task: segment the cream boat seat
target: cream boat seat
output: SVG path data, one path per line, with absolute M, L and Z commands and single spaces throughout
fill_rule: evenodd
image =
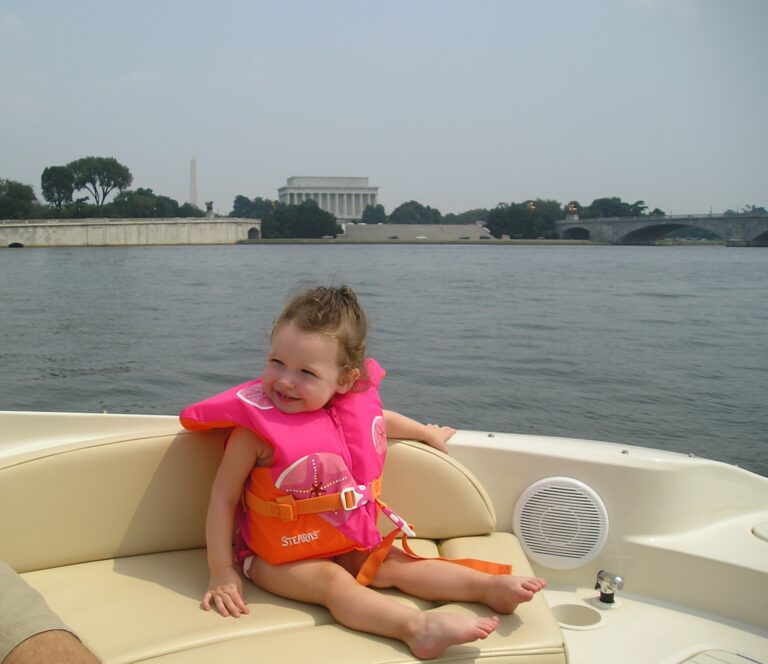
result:
M 188 663 L 224 661 L 259 661 L 352 664 L 414 661 L 406 647 L 396 641 L 355 632 L 338 625 L 326 609 L 278 598 L 246 583 L 250 614 L 236 620 L 200 610 L 199 602 L 208 581 L 204 544 L 204 522 L 208 492 L 223 448 L 224 432 L 178 434 L 117 437 L 66 445 L 0 461 L 0 556 L 43 593 L 49 604 L 107 664 L 129 662 Z M 495 531 L 495 512 L 486 493 L 469 471 L 454 460 L 421 444 L 391 440 L 382 493 L 386 502 L 415 525 L 419 538 L 410 542 L 418 554 L 481 558 L 512 564 L 517 573 L 528 574 L 532 571 L 514 535 Z M 561 663 L 567 662 L 562 634 L 541 593 L 511 616 L 504 616 L 497 632 L 484 641 L 448 649 L 436 662 Z M 392 591 L 384 591 L 401 601 L 426 609 L 491 613 L 483 606 L 467 604 L 439 606 Z

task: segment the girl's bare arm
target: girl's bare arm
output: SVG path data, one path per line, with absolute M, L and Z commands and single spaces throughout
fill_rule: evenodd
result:
M 232 556 L 232 540 L 236 507 L 241 498 L 243 487 L 250 472 L 260 457 L 269 452 L 266 445 L 247 429 L 237 428 L 231 435 L 212 487 L 206 521 L 206 535 L 208 562 L 210 573 L 209 585 L 202 602 L 203 609 L 209 610 L 213 606 L 221 615 L 238 617 L 242 613 L 248 613 L 248 608 L 243 597 L 242 581 L 239 574 L 234 568 Z
M 409 439 L 423 442 L 447 454 L 447 440 L 457 431 L 453 428 L 434 424 L 424 424 L 394 411 L 384 410 L 385 425 L 388 437 Z

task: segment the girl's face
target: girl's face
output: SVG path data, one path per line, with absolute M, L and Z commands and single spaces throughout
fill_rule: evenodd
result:
M 274 333 L 263 376 L 263 389 L 278 409 L 286 413 L 310 412 L 324 407 L 336 393 L 344 393 L 350 389 L 359 372 L 352 371 L 342 376 L 338 361 L 339 343 L 337 339 L 326 334 L 303 331 L 292 322 L 284 324 Z

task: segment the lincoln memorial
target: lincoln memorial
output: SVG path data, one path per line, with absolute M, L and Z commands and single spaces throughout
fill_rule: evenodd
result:
M 291 205 L 297 205 L 311 199 L 317 202 L 320 208 L 333 214 L 341 221 L 350 221 L 359 220 L 366 206 L 377 204 L 378 187 L 369 186 L 367 177 L 294 177 L 287 178 L 287 185 L 278 189 L 279 202 Z

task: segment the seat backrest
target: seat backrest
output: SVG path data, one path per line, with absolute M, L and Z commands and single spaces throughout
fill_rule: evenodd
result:
M 20 572 L 90 561 L 205 546 L 204 524 L 210 488 L 223 452 L 227 431 L 195 432 L 180 431 L 175 434 L 148 435 L 75 443 L 41 454 L 7 460 L 0 469 L 0 557 Z M 417 527 L 418 536 L 438 539 L 488 533 L 495 527 L 495 513 L 486 492 L 462 465 L 425 445 L 391 440 L 385 471 L 383 498 L 393 509 Z M 384 519 L 383 530 L 391 530 L 392 524 Z
M 400 516 L 414 526 L 418 536 L 431 539 L 446 539 L 456 537 L 480 535 L 492 532 L 496 525 L 496 514 L 489 496 L 479 482 L 466 467 L 450 457 L 424 444 L 407 441 L 396 441 L 390 440 L 383 478 L 382 499 Z M 382 515 L 379 520 L 379 526 L 383 533 L 392 530 L 393 524 Z
M 210 487 L 221 457 L 226 431 L 208 433 L 180 433 L 72 444 L 45 454 L 5 464 L 0 470 L 0 557 L 20 572 L 103 559 L 204 546 L 204 524 Z

